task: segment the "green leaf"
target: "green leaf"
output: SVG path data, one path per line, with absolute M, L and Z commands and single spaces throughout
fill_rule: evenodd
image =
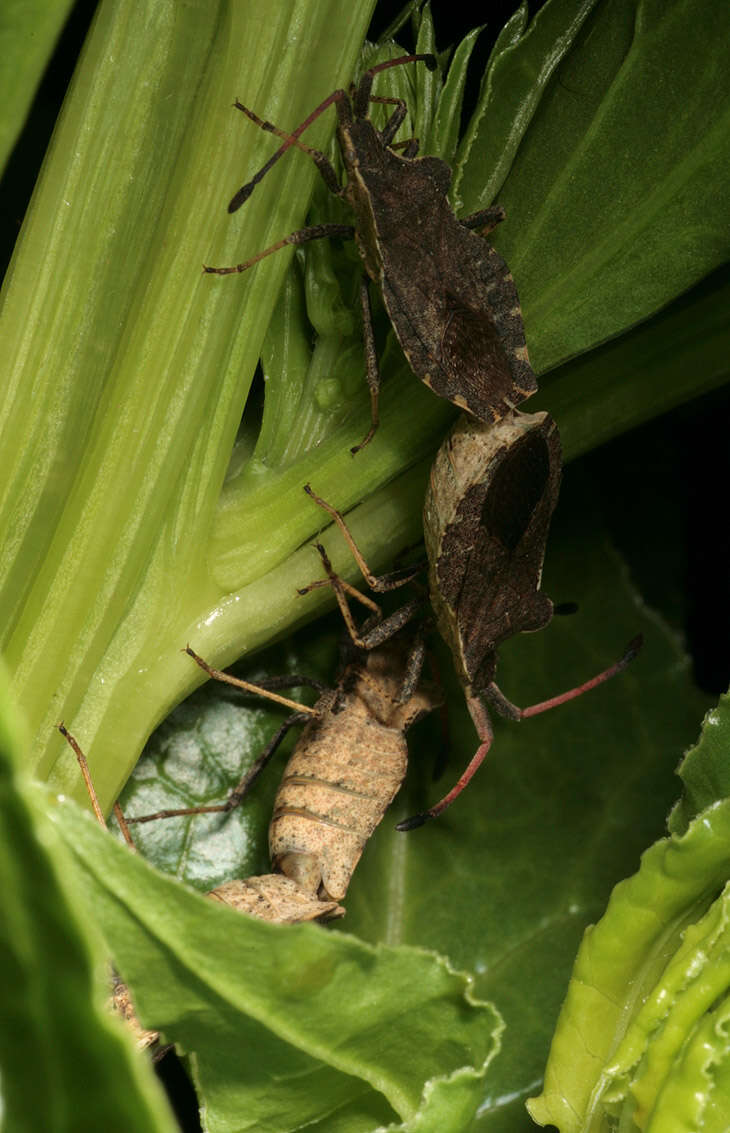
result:
M 448 75 L 437 107 L 432 140 L 432 150 L 442 156 L 450 165 L 455 159 L 460 126 L 460 119 L 468 66 L 475 43 L 482 29 L 476 27 L 457 47 L 449 66 Z
M 17 770 L 22 761 L 22 732 L 8 694 L 4 668 L 0 674 L 0 884 L 3 894 L 3 914 L 0 920 L 0 997 L 3 1007 L 3 1024 L 0 1028 L 0 1069 L 3 1127 L 16 1133 L 110 1130 L 161 1133 L 174 1130 L 173 1120 L 151 1072 L 135 1054 L 131 1039 L 103 1004 L 99 976 L 105 969 L 95 935 L 90 938 L 68 877 L 70 863 L 53 830 Z
M 312 1121 L 334 1130 L 338 1111 L 346 1106 L 350 1128 L 372 1128 L 353 1121 L 353 1107 L 381 1120 L 418 1118 L 426 1089 L 424 1118 L 413 1128 L 435 1128 L 433 1114 L 445 1119 L 442 1128 L 458 1133 L 467 1110 L 471 1120 L 480 1102 L 482 1073 L 496 1052 L 502 1023 L 493 1008 L 472 998 L 470 979 L 433 954 L 416 948 L 374 948 L 343 934 L 331 934 L 316 926 L 273 926 L 204 900 L 161 875 L 100 830 L 87 816 L 68 806 L 55 818 L 88 888 L 89 912 L 103 922 L 118 968 L 132 988 L 142 1023 L 157 1019 L 162 1030 L 194 1055 L 196 1077 L 205 1101 L 206 1129 L 240 1129 L 243 1114 L 249 1128 L 293 1129 Z M 459 1108 L 430 1096 L 434 1090 L 459 1099 Z
M 529 1104 L 535 1120 L 557 1124 L 562 1133 L 608 1128 L 605 1113 L 627 1105 L 637 1128 L 663 1130 L 660 1100 L 666 1090 L 685 1107 L 693 1101 L 703 1110 L 709 1085 L 698 1095 L 690 1067 L 682 1067 L 682 1045 L 694 1041 L 697 1029 L 714 1023 L 704 1014 L 727 993 L 730 959 L 727 954 L 727 891 L 717 902 L 714 897 L 730 876 L 730 800 L 716 802 L 691 821 L 685 834 L 661 840 L 644 853 L 639 873 L 616 886 L 604 917 L 584 938 L 553 1043 L 543 1095 Z M 695 1122 L 677 1128 L 701 1128 L 699 1111 Z
M 459 168 L 453 190 L 453 199 L 458 211 L 470 212 L 487 206 L 498 197 L 533 117 L 556 70 L 570 52 L 585 20 L 596 4 L 596 0 L 583 0 L 578 4 L 563 0 L 552 0 L 527 28 L 527 6 L 522 3 L 504 27 L 496 43 L 482 82 L 478 104 L 462 141 L 458 161 Z
M 726 310 L 730 297 L 730 272 L 724 267 L 649 320 L 620 337 L 556 369 L 546 376 L 542 389 L 529 404 L 537 408 L 549 408 L 559 423 L 565 458 L 569 460 L 656 416 L 659 405 L 664 412 L 727 382 L 729 377 Z
M 500 57 L 500 78 L 515 100 L 490 100 L 490 141 L 468 167 L 473 189 L 462 189 L 468 211 L 490 201 L 479 189 L 487 183 L 509 215 L 494 241 L 512 269 L 521 296 L 532 362 L 541 372 L 624 332 L 654 313 L 729 258 L 727 227 L 717 207 L 728 191 L 730 108 L 722 78 L 730 42 L 724 4 L 715 0 L 694 3 L 624 0 L 616 4 L 549 3 L 540 11 L 521 41 Z M 504 182 L 488 180 L 497 165 L 494 149 L 503 153 L 505 134 L 515 156 Z M 667 73 L 692 75 L 692 82 L 666 84 Z M 536 76 L 525 93 L 525 75 Z
M 730 779 L 727 753 L 730 749 L 730 695 L 723 695 L 715 707 L 708 712 L 704 719 L 699 740 L 685 755 L 678 772 L 684 783 L 685 790 L 682 798 L 672 812 L 669 829 L 678 834 L 685 833 L 690 820 L 715 801 L 730 797 Z
M 672 837 L 659 840 L 643 855 L 639 872 L 616 886 L 603 919 L 587 931 L 578 955 L 550 1054 L 543 1095 L 528 1105 L 536 1121 L 556 1123 L 562 1133 L 608 1129 L 619 1116 L 626 1130 L 700 1130 L 720 1128 L 728 1110 L 727 1063 L 730 1050 L 728 1019 L 730 984 L 730 800 L 727 789 L 728 697 L 706 715 L 699 742 L 687 753 L 679 771 L 685 782 L 685 793 L 671 815 Z
M 77 766 L 52 726 L 62 714 L 87 750 L 105 807 L 116 797 L 150 731 L 201 679 L 180 649 L 188 641 L 218 666 L 281 638 L 325 608 L 324 590 L 300 600 L 294 591 L 320 570 L 309 541 L 323 518 L 300 490 L 306 481 L 344 510 L 376 571 L 420 535 L 420 511 L 428 465 L 452 413 L 408 374 L 379 313 L 376 331 L 386 381 L 379 438 L 353 462 L 347 450 L 367 429 L 368 409 L 353 299 L 361 265 L 351 248 L 322 244 L 270 257 L 243 277 L 201 277 L 201 263 L 234 264 L 305 223 L 315 172 L 302 154 L 290 152 L 233 219 L 224 210 L 231 195 L 274 151 L 273 141 L 229 107 L 234 95 L 288 129 L 353 74 L 372 5 L 293 0 L 276 7 L 249 0 L 231 6 L 103 1 L 69 95 L 4 290 L 0 316 L 3 478 L 0 496 L 0 627 L 33 743 L 27 761 L 58 788 L 82 798 Z M 548 0 L 531 24 L 523 5 L 498 37 L 475 116 L 456 160 L 455 185 L 467 212 L 498 194 L 509 216 L 498 238 L 523 296 L 531 355 L 539 370 L 554 366 L 539 397 L 556 415 L 572 456 L 728 379 L 727 276 L 704 276 L 726 257 L 727 102 L 724 93 L 725 24 L 717 4 Z M 627 674 L 584 700 L 519 728 L 505 723 L 474 788 L 439 822 L 405 839 L 385 824 L 367 851 L 348 896 L 348 925 L 370 941 L 431 947 L 477 977 L 477 992 L 495 1002 L 508 1024 L 484 1084 L 479 1056 L 458 1057 L 459 1071 L 427 1064 L 387 1094 L 408 1097 L 406 1122 L 517 1133 L 528 1126 L 521 1100 L 536 1088 L 575 947 L 585 923 L 600 916 L 611 886 L 634 868 L 638 851 L 658 835 L 675 790 L 671 771 L 705 703 L 694 695 L 681 652 L 659 618 L 643 610 L 595 519 L 599 495 L 575 490 L 587 466 L 568 473 L 545 581 L 551 597 L 581 602 L 581 615 L 505 648 L 499 679 L 517 701 L 537 700 L 604 667 L 643 624 L 648 649 Z M 163 787 L 175 794 L 224 791 L 279 718 L 218 703 L 199 725 L 209 693 L 185 706 L 162 734 Z M 149 831 L 168 867 L 202 887 L 230 871 L 263 869 L 270 783 L 227 826 L 198 818 L 169 835 Z M 364 1130 L 395 1119 L 392 1101 L 329 1065 L 297 1082 L 282 1071 L 292 1122 L 303 1106 L 322 1127 Z M 452 148 L 468 40 L 450 77 L 406 68 L 378 76 L 378 92 L 407 99 L 414 128 Z M 198 1000 L 197 954 L 178 977 L 196 1011 L 184 1025 L 204 1023 L 209 1073 L 203 1092 L 236 1121 L 237 1081 L 216 1079 L 215 1056 L 238 1040 L 214 1037 L 219 1004 Z M 723 1017 L 720 1003 L 713 1031 L 687 1052 L 686 1089 L 709 1082 L 703 1119 L 723 1128 Z M 413 768 L 398 818 L 443 793 L 429 778 L 437 737 L 433 721 L 413 737 Z M 112 875 L 99 883 L 109 936 L 147 938 L 134 971 L 142 967 L 155 928 L 117 908 Z M 452 686 L 452 779 L 475 749 L 473 729 Z M 331 680 L 332 639 L 319 659 L 297 642 L 281 647 L 286 669 L 312 657 Z M 689 760 L 687 819 L 715 776 Z M 344 220 L 341 208 L 318 189 L 308 215 Z M 337 532 L 325 536 L 337 570 L 355 576 Z M 335 118 L 331 110 L 307 134 L 311 144 L 325 147 Z M 226 975 L 245 982 L 240 953 L 226 961 Z M 266 1074 L 250 1088 L 274 1111 Z M 252 376 L 260 353 L 265 360 L 264 394 Z M 431 18 L 419 24 L 420 43 L 433 44 Z M 678 559 L 679 535 L 670 522 L 665 539 Z M 319 1081 L 334 1108 L 316 1110 Z M 162 953 L 177 947 L 164 923 Z M 188 780 L 172 776 L 181 753 Z
M 727 1118 L 730 990 L 730 805 L 727 777 L 727 755 L 730 739 L 727 696 L 706 715 L 699 742 L 687 753 L 680 769 L 686 792 L 671 815 L 672 837 L 658 841 L 643 855 L 640 871 L 616 886 L 604 917 L 584 936 L 551 1049 L 543 1094 L 529 1103 L 530 1111 L 537 1121 L 555 1123 L 563 1133 L 609 1129 L 615 1120 L 628 1130 L 665 1131 L 722 1129 Z
M 351 75 L 371 5 L 344 12 L 340 5 L 292 3 L 272 16 L 267 5 L 248 0 L 228 19 L 216 5 L 122 5 L 109 0 L 100 8 L 5 285 L 0 336 L 8 392 L 2 425 L 5 456 L 0 573 L 4 647 L 34 739 L 33 763 L 39 774 L 49 775 L 63 750 L 51 728 L 61 712 L 84 734 L 87 749 L 98 735 L 99 792 L 107 803 L 120 788 L 151 725 L 197 682 L 176 655 L 200 618 L 207 623 L 226 597 L 205 570 L 206 546 L 241 410 L 287 258 L 270 259 L 266 273 L 233 282 L 202 277 L 202 262 L 233 257 L 243 237 L 225 214 L 226 193 L 266 156 L 271 141 L 230 109 L 232 91 L 268 112 L 303 117 L 317 88 L 324 94 Z M 301 224 L 315 170 L 283 164 L 246 213 L 250 245 Z M 254 600 L 263 634 L 270 634 L 274 594 Z M 126 686 L 136 707 L 131 712 L 114 693 Z M 73 782 L 63 756 L 56 783 Z M 297 27 L 299 54 L 284 49 Z M 303 74 L 302 59 L 311 54 L 317 62 Z M 177 593 L 173 610 L 168 603 L 171 584 Z M 245 52 L 254 30 L 257 50 Z M 295 597 L 291 574 L 284 593 Z
M 56 40 L 72 7 L 72 0 L 6 0 L 0 20 L 0 104 L 3 109 L 0 121 L 0 170 L 4 167 L 10 153 L 23 126 L 38 85 L 54 48 Z

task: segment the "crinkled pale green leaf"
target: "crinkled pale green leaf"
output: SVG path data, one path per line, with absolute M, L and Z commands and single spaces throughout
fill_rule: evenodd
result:
M 622 1119 L 621 1129 L 665 1133 L 725 1129 L 730 1105 L 728 1086 L 730 971 L 730 806 L 727 777 L 730 736 L 727 695 L 704 719 L 700 739 L 686 756 L 679 770 L 686 790 L 671 816 L 672 837 L 658 842 L 644 853 L 639 872 L 616 886 L 604 918 L 584 936 L 552 1047 L 543 1095 L 529 1104 L 536 1121 L 555 1123 L 562 1133 L 610 1129 L 612 1120 Z
M 705 1133 L 723 1133 L 730 1125 L 730 1060 L 728 1056 L 726 1037 L 728 1032 L 727 1007 L 723 1004 L 723 1009 L 717 1013 L 720 1017 L 713 1020 L 715 1025 L 709 1037 L 713 1056 L 706 1070 L 711 1083 L 704 1112 Z
M 0 170 L 3 168 L 24 123 L 41 77 L 53 51 L 58 36 L 72 5 L 72 0 L 4 0 L 0 17 L 0 104 L 2 111 L 0 118 Z
M 629 1107 L 634 1124 L 626 1127 L 662 1133 L 666 1129 L 701 1129 L 712 1086 L 706 1031 L 716 1030 L 719 1063 L 728 1055 L 724 1008 L 714 1020 L 710 1010 L 726 999 L 730 985 L 727 882 L 730 877 L 730 799 L 719 799 L 690 820 L 685 832 L 659 841 L 643 854 L 640 872 L 617 885 L 602 921 L 587 931 L 577 959 L 551 1050 L 543 1095 L 529 1104 L 535 1120 L 556 1124 L 563 1133 L 609 1129 L 607 1114 Z M 703 1072 L 702 1089 L 697 1078 Z
M 175 1126 L 153 1076 L 133 1051 L 132 1042 L 103 1006 L 99 974 L 105 971 L 96 936 L 89 937 L 68 885 L 69 862 L 64 849 L 40 811 L 35 798 L 18 779 L 17 769 L 21 762 L 21 730 L 8 696 L 5 669 L 0 672 L 0 887 L 4 896 L 0 924 L 0 1000 L 3 1009 L 0 1030 L 0 1114 L 7 1133 L 37 1133 L 40 1129 L 55 1133 L 91 1133 L 98 1130 L 165 1133 Z
M 653 1133 L 718 1133 L 727 1128 L 728 1096 L 718 1090 L 717 1072 L 720 1067 L 726 1067 L 730 1050 L 730 1037 L 727 1030 L 730 1019 L 730 1003 L 726 998 L 719 1006 L 709 1012 L 689 1035 L 677 1061 L 676 1072 L 667 1082 L 659 1096 L 648 1127 Z
M 730 797 L 730 695 L 720 696 L 717 706 L 711 709 L 705 717 L 698 742 L 686 753 L 678 772 L 683 780 L 685 789 L 682 798 L 672 812 L 670 826 L 675 833 L 684 833 L 690 819 L 715 800 Z
M 71 806 L 57 812 L 58 826 L 89 889 L 89 910 L 102 921 L 120 971 L 129 983 L 143 1024 L 154 1024 L 194 1056 L 195 1074 L 204 1098 L 207 1129 L 293 1129 L 314 1121 L 334 1130 L 338 1108 L 364 1102 L 372 1113 L 372 1091 L 383 1096 L 395 1117 L 410 1119 L 419 1114 L 425 1088 L 431 1093 L 443 1078 L 449 1095 L 451 1075 L 459 1076 L 457 1124 L 441 1102 L 442 1129 L 462 1133 L 461 1116 L 475 1113 L 481 1098 L 483 1070 L 496 1053 L 501 1022 L 491 1005 L 473 1000 L 470 980 L 434 954 L 411 948 L 372 947 L 344 934 L 331 934 L 317 926 L 273 926 L 199 897 L 151 869 L 142 858 L 127 851 Z
M 656 1120 L 654 1113 L 666 1094 L 681 1094 L 686 1087 L 676 1069 L 687 1058 L 682 1047 L 698 1042 L 698 1034 L 712 1021 L 707 1018 L 711 1008 L 724 999 L 730 977 L 730 935 L 728 931 L 728 886 L 703 917 L 685 929 L 681 941 L 663 971 L 660 980 L 643 1000 L 606 1072 L 608 1083 L 603 1096 L 608 1109 L 618 1111 L 629 1104 L 635 1124 L 642 1128 Z M 682 1106 L 697 1105 L 694 1124 L 700 1126 L 708 1089 L 703 1094 L 691 1090 L 683 1100 Z

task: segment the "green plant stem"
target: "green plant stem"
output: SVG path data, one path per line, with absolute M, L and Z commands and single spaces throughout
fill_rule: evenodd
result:
M 5 469 L 0 524 L 8 535 L 1 567 L 4 649 L 14 676 L 14 689 L 34 737 L 33 766 L 47 776 L 59 752 L 51 730 L 61 715 L 107 752 L 124 749 L 114 774 L 98 785 L 106 806 L 139 754 L 123 734 L 149 732 L 161 710 L 129 729 L 138 707 L 128 700 L 125 724 L 111 733 L 98 731 L 119 682 L 172 659 L 181 645 L 177 628 L 220 600 L 220 593 L 208 580 L 205 560 L 210 524 L 266 325 L 289 257 L 283 254 L 230 288 L 214 287 L 199 269 L 204 261 L 235 259 L 242 242 L 254 246 L 302 224 L 315 169 L 284 162 L 248 205 L 243 223 L 233 225 L 225 211 L 226 194 L 270 153 L 270 140 L 230 109 L 236 95 L 272 115 L 301 121 L 319 92 L 323 96 L 350 76 L 371 13 L 370 2 L 345 11 L 340 4 L 294 1 L 275 10 L 257 0 L 234 5 L 127 5 L 108 0 L 100 8 L 67 102 L 7 280 L 0 329 L 10 393 L 1 430 Z M 321 145 L 333 122 L 316 123 L 310 140 Z

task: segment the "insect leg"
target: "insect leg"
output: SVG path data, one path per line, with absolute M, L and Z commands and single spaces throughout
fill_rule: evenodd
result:
M 284 142 L 253 178 L 238 190 L 229 204 L 228 209 L 229 213 L 236 211 L 247 199 L 269 170 L 290 147 L 302 148 L 312 156 L 316 154 L 315 161 L 328 186 L 338 193 L 341 191 L 334 171 L 324 155 L 300 144 L 298 140 L 301 134 L 329 106 L 334 103 L 338 106 L 347 103 L 347 94 L 339 88 L 333 92 L 314 109 L 303 122 L 290 133 L 279 131 L 273 124 L 263 121 L 237 101 L 235 105 L 253 121 L 264 129 L 284 138 Z M 331 172 L 325 170 L 328 165 Z
M 502 715 L 515 720 L 527 718 L 538 715 L 580 696 L 605 682 L 623 671 L 637 655 L 643 643 L 643 639 L 640 635 L 631 641 L 618 661 L 600 673 L 578 686 L 563 693 L 539 703 L 521 709 L 509 701 L 493 682 L 482 693 L 495 710 Z
M 537 715 L 577 697 L 603 683 L 623 670 L 634 659 L 643 643 L 640 636 L 630 642 L 620 660 L 599 674 L 575 688 L 541 703 L 521 709 L 514 705 L 505 697 L 494 683 L 490 684 L 482 694 L 497 712 L 512 719 L 518 720 Z M 477 696 L 467 696 L 466 701 L 481 743 L 472 759 L 454 787 L 436 804 L 428 810 L 398 824 L 396 828 L 401 831 L 411 830 L 442 813 L 458 796 L 468 784 L 488 753 L 493 737 L 491 723 L 485 706 Z
M 110 1003 L 130 1028 L 139 1050 L 148 1050 L 153 1063 L 160 1061 L 168 1051 L 173 1048 L 173 1043 L 159 1047 L 160 1033 L 142 1027 L 136 1015 L 127 986 L 113 969 L 110 973 L 112 986 Z M 86 758 L 74 736 L 68 731 L 63 722 L 59 722 L 56 726 L 75 754 L 87 789 L 96 818 L 104 830 L 108 829 L 89 770 Z M 116 801 L 113 810 L 124 838 L 131 851 L 136 852 L 137 848 L 132 838 L 120 806 Z
M 338 196 L 342 191 L 334 168 L 324 153 L 301 142 L 296 136 L 278 128 L 272 123 L 262 119 L 251 110 L 237 100 L 234 104 L 235 108 L 241 111 L 253 122 L 265 131 L 270 132 L 286 141 L 288 145 L 282 149 L 294 146 L 311 157 L 329 190 Z M 273 162 L 269 162 L 264 168 L 249 184 L 241 189 L 232 200 L 228 211 L 232 212 L 237 210 L 253 189 L 254 184 L 258 182 Z M 246 189 L 249 190 L 243 198 L 239 199 Z
M 301 687 L 309 687 L 321 694 L 330 687 L 324 682 L 312 677 L 300 674 L 283 674 L 260 679 L 254 687 L 256 691 L 253 695 L 260 695 L 262 690 L 266 692 L 282 688 Z
M 426 647 L 424 635 L 421 628 L 416 632 L 406 660 L 405 671 L 397 699 L 399 703 L 404 704 L 408 702 L 414 694 L 422 675 L 426 653 Z
M 467 706 L 481 742 L 476 752 L 453 788 L 436 804 L 427 810 L 397 824 L 396 829 L 403 832 L 417 828 L 430 819 L 438 817 L 458 796 L 466 787 L 484 760 L 491 746 L 493 738 L 493 731 L 486 708 L 477 697 L 466 697 Z
M 254 781 L 274 754 L 290 727 L 318 715 L 317 709 L 298 703 L 280 695 L 271 689 L 245 681 L 213 668 L 193 651 L 189 644 L 184 651 L 212 678 L 294 709 L 294 713 L 284 721 L 272 738 L 262 754 L 246 772 L 224 803 L 184 808 L 165 809 L 151 814 L 128 818 L 127 823 L 142 823 L 165 818 L 186 816 L 201 813 L 226 813 L 238 806 Z M 316 687 L 320 682 L 312 682 L 295 675 L 272 679 L 270 685 L 298 685 L 304 683 L 314 683 Z
M 366 364 L 366 378 L 369 388 L 371 404 L 371 425 L 370 429 L 362 441 L 350 450 L 353 455 L 366 446 L 375 434 L 379 425 L 379 411 L 378 406 L 380 382 L 380 373 L 375 344 L 367 274 L 361 278 L 360 290 L 361 308 L 362 313 L 364 349 Z
M 374 615 L 379 618 L 382 615 L 380 609 L 375 602 L 345 580 L 335 575 L 341 588 L 353 598 L 369 608 Z M 314 580 L 305 586 L 297 589 L 297 594 L 304 595 L 313 590 L 326 587 L 333 588 L 333 582 L 332 578 L 328 576 L 327 578 Z M 315 544 L 315 549 L 320 550 L 321 544 Z
M 381 612 L 377 604 L 340 578 L 333 569 L 324 547 L 318 543 L 314 545 L 318 552 L 327 575 L 326 581 L 332 588 L 339 608 L 351 639 L 358 648 L 365 648 L 364 644 L 353 618 L 346 597 L 347 592 L 373 611 L 374 617 L 379 621 L 381 617 Z
M 407 107 L 405 101 L 399 98 L 371 96 L 369 101 L 372 103 L 395 105 L 396 109 L 387 121 L 384 127 L 380 132 L 380 139 L 385 146 L 390 146 L 392 141 L 400 126 L 406 118 L 407 112 Z M 400 147 L 408 143 L 401 142 Z
M 129 817 L 126 822 L 139 824 L 169 818 L 211 813 L 228 813 L 240 804 L 256 779 L 275 753 L 289 729 L 293 726 L 306 722 L 310 717 L 306 712 L 295 712 L 282 723 L 262 753 L 246 772 L 224 802 L 219 804 L 203 805 L 192 807 L 167 809 L 145 815 Z
M 413 598 L 397 610 L 361 636 L 360 640 L 361 646 L 367 650 L 372 650 L 388 641 L 417 615 L 422 611 L 423 603 L 420 598 Z
M 221 275 L 244 272 L 262 259 L 286 246 L 297 246 L 318 239 L 331 237 L 354 238 L 354 226 L 335 224 L 323 224 L 296 230 L 246 261 L 230 267 L 216 267 L 203 265 L 204 273 Z
M 364 73 L 353 95 L 353 107 L 356 118 L 364 118 L 367 114 L 368 105 L 371 100 L 371 92 L 374 76 L 381 71 L 409 63 L 421 61 L 425 62 L 429 71 L 436 70 L 437 62 L 433 53 L 406 55 L 378 64 Z
M 470 229 L 481 229 L 481 234 L 485 235 L 492 230 L 505 219 L 506 214 L 502 206 L 494 205 L 463 218 L 459 218 L 459 223 L 463 226 Z
M 364 578 L 372 590 L 380 593 L 396 589 L 412 580 L 420 571 L 422 567 L 400 569 L 380 576 L 374 575 L 370 570 L 351 533 L 341 513 L 314 492 L 310 485 L 306 484 L 303 489 L 317 505 L 327 512 L 339 528 Z
M 209 677 L 231 685 L 246 692 L 250 692 L 305 714 L 317 715 L 316 709 L 281 696 L 269 688 L 246 681 L 211 667 L 188 645 L 183 649 Z M 302 683 L 300 677 L 292 676 L 290 680 L 290 687 Z M 282 678 L 283 686 L 288 678 Z
M 391 151 L 403 150 L 405 158 L 414 159 L 418 154 L 420 143 L 418 138 L 413 137 L 390 146 Z

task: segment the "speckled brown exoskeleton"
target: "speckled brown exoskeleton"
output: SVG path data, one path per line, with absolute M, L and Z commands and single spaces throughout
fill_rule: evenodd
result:
M 407 764 L 406 732 L 414 722 L 440 704 L 440 695 L 429 683 L 420 680 L 420 665 L 412 660 L 421 647 L 408 636 L 392 638 L 380 648 L 358 652 L 355 659 L 346 665 L 336 688 L 324 690 L 313 708 L 294 705 L 297 711 L 282 725 L 264 752 L 223 803 L 165 810 L 149 815 L 126 817 L 129 824 L 200 813 L 227 813 L 239 804 L 291 725 L 306 722 L 281 780 L 269 831 L 269 845 L 273 870 L 295 882 L 304 895 L 334 904 L 330 915 L 342 914 L 336 904 L 345 897 L 351 876 L 366 844 L 402 784 Z M 272 693 L 212 669 L 188 647 L 187 652 L 209 675 L 272 697 Z M 287 678 L 289 684 L 302 684 L 302 677 Z
M 299 884 L 305 891 L 342 901 L 364 847 L 402 784 L 407 766 L 406 730 L 440 702 L 434 690 L 422 682 L 412 689 L 404 686 L 408 655 L 403 641 L 397 639 L 369 652 L 347 667 L 337 688 L 321 698 L 319 718 L 308 722 L 288 764 L 277 795 L 268 837 L 272 864 Z
M 498 645 L 515 634 L 544 628 L 553 616 L 553 604 L 540 589 L 544 556 L 551 518 L 558 498 L 561 469 L 561 448 L 556 424 L 546 412 L 528 415 L 516 411 L 492 425 L 462 416 L 444 441 L 432 466 L 424 507 L 424 531 L 429 570 L 429 595 L 437 627 L 450 648 L 481 745 L 453 789 L 433 807 L 398 824 L 398 830 L 409 830 L 440 814 L 460 794 L 486 756 L 493 738 L 487 706 L 515 721 L 537 715 L 589 691 L 624 669 L 640 648 L 640 637 L 631 642 L 618 662 L 576 688 L 529 707 L 519 708 L 502 693 L 495 681 Z M 333 517 L 343 531 L 368 581 L 373 580 L 340 515 L 307 487 L 308 494 Z M 379 626 L 379 640 L 387 639 L 388 621 Z M 340 601 L 344 598 L 336 579 L 330 578 Z M 403 620 L 394 615 L 390 621 L 399 629 Z
M 280 248 L 330 236 L 355 239 L 366 270 L 361 289 L 367 378 L 370 390 L 372 424 L 367 436 L 351 451 L 356 452 L 371 440 L 378 425 L 379 372 L 374 345 L 367 285 L 368 278 L 379 286 L 393 329 L 415 375 L 437 393 L 486 423 L 497 421 L 538 388 L 529 362 L 517 292 L 508 267 L 484 236 L 505 217 L 498 205 L 460 219 L 455 216 L 447 199 L 452 173 L 445 161 L 433 156 L 417 157 L 417 140 L 399 144 L 405 153 L 397 154 L 392 141 L 407 112 L 401 99 L 381 99 L 370 96 L 375 74 L 388 68 L 422 60 L 431 70 L 437 65 L 432 55 L 411 55 L 384 62 L 365 72 L 356 88 L 333 91 L 291 134 L 279 129 L 236 101 L 236 107 L 262 128 L 283 139 L 283 144 L 262 168 L 230 201 L 229 212 L 237 211 L 271 167 L 292 145 L 310 154 L 329 189 L 352 207 L 356 225 L 324 224 L 301 229 L 240 264 L 230 267 L 204 267 L 206 272 L 220 274 L 242 272 Z M 298 138 L 330 104 L 336 105 L 338 141 L 347 178 L 343 187 L 326 155 L 303 144 Z M 370 101 L 396 104 L 383 130 L 377 130 L 367 116 Z

